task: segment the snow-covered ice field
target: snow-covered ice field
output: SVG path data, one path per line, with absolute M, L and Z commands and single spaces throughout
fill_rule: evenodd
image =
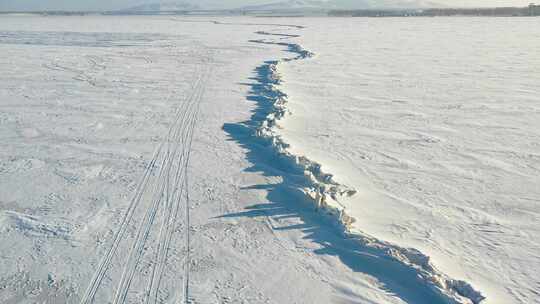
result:
M 283 81 L 282 90 L 288 94 L 287 108 L 292 114 L 279 122 L 279 132 L 291 146 L 289 151 L 321 163 L 324 172 L 335 174 L 335 180 L 357 190 L 359 194 L 342 200 L 349 215 L 355 217 L 354 229 L 401 246 L 415 248 L 427 255 L 438 269 L 453 278 L 465 280 L 487 297 L 486 303 L 540 303 L 540 18 L 391 18 L 387 19 L 336 19 L 303 21 L 308 28 L 296 42 L 316 54 L 315 58 L 285 64 L 279 68 Z
M 538 303 L 540 262 L 539 126 L 540 38 L 539 19 L 499 18 L 376 19 L 219 17 L 213 18 L 87 16 L 85 17 L 0 16 L 0 266 L 0 303 L 469 303 L 486 297 L 485 303 Z M 357 220 L 349 227 L 349 215 Z

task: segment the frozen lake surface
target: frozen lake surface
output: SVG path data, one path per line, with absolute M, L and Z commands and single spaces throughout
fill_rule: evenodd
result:
M 293 154 L 303 155 L 322 164 L 325 172 L 335 174 L 335 180 L 358 190 L 358 195 L 342 200 L 349 214 L 356 218 L 354 229 L 402 246 L 415 248 L 429 256 L 436 267 L 453 278 L 466 280 L 487 297 L 486 303 L 539 303 L 540 293 L 540 127 L 540 18 L 390 18 L 386 19 L 349 19 L 311 20 L 302 22 L 308 27 L 297 40 L 306 49 L 317 54 L 314 58 L 282 65 L 279 70 L 283 78 L 282 90 L 289 95 L 287 107 L 292 114 L 279 122 L 279 131 Z
M 485 303 L 538 303 L 540 262 L 540 111 L 540 30 L 538 18 L 454 18 L 382 19 L 202 17 L 184 18 L 171 16 L 87 17 L 2 16 L 0 20 L 0 207 L 0 303 L 272 303 L 473 303 L 486 296 Z

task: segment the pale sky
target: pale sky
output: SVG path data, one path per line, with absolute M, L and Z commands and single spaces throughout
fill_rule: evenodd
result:
M 263 4 L 279 2 L 287 0 L 181 0 L 179 1 L 171 0 L 72 0 L 0 0 L 0 11 L 25 10 L 112 10 L 125 8 L 140 4 L 160 2 L 180 2 L 196 4 L 204 8 L 236 8 L 247 5 Z M 439 3 L 446 6 L 460 7 L 481 6 L 525 6 L 534 1 L 528 0 L 431 0 L 427 1 L 423 0 L 418 1 L 426 2 Z M 362 4 L 369 1 L 364 0 L 325 0 L 340 5 L 344 2 L 347 7 L 354 6 L 363 7 Z M 370 0 L 369 2 L 378 2 L 375 0 Z M 403 0 L 405 2 L 411 2 L 411 0 Z M 399 2 L 400 0 L 395 0 L 391 2 Z

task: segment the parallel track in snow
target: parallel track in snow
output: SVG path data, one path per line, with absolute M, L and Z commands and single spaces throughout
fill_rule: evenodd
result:
M 151 268 L 144 292 L 144 303 L 158 303 L 160 287 L 162 282 L 170 253 L 170 249 L 175 239 L 174 234 L 180 215 L 181 207 L 185 208 L 183 230 L 184 228 L 185 253 L 183 269 L 185 301 L 189 298 L 189 254 L 190 250 L 189 239 L 189 222 L 188 167 L 193 137 L 201 103 L 205 90 L 206 81 L 209 75 L 209 68 L 205 66 L 195 82 L 190 95 L 177 109 L 166 137 L 156 149 L 150 161 L 145 170 L 142 178 L 115 234 L 112 243 L 101 260 L 80 303 L 85 304 L 94 303 L 95 296 L 99 290 L 126 233 L 130 225 L 134 225 L 136 216 L 144 213 L 137 227 L 137 234 L 129 247 L 129 254 L 123 267 L 122 274 L 117 285 L 112 303 L 118 304 L 127 302 L 130 289 L 139 271 L 142 260 L 148 255 L 152 255 Z M 147 253 L 151 243 L 155 243 L 154 252 Z M 147 203 L 146 210 L 138 210 L 143 203 Z M 151 199 L 145 202 L 145 198 L 150 195 Z M 182 207 L 182 201 L 187 203 Z M 161 217 L 161 223 L 156 223 Z

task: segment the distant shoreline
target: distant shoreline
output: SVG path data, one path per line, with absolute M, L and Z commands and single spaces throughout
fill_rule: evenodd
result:
M 474 17 L 479 17 L 483 16 L 488 17 L 517 17 L 540 16 L 540 5 L 531 4 L 527 7 L 505 7 L 483 8 L 439 8 L 417 9 L 374 10 L 370 9 L 362 10 L 335 10 L 327 12 L 329 16 L 342 17 L 449 17 L 453 16 Z
M 503 7 L 481 8 L 453 8 L 399 9 L 364 9 L 342 10 L 309 9 L 279 10 L 245 10 L 241 9 L 221 10 L 178 10 L 162 11 L 140 10 L 90 11 L 61 11 L 57 10 L 43 11 L 0 11 L 0 15 L 31 15 L 54 16 L 83 16 L 87 15 L 138 16 L 158 16 L 163 15 L 168 16 L 172 15 L 185 16 L 243 16 L 266 17 L 300 17 L 319 16 L 342 17 L 450 17 L 454 16 L 467 17 L 517 17 L 540 16 L 540 5 L 532 4 L 526 7 Z

